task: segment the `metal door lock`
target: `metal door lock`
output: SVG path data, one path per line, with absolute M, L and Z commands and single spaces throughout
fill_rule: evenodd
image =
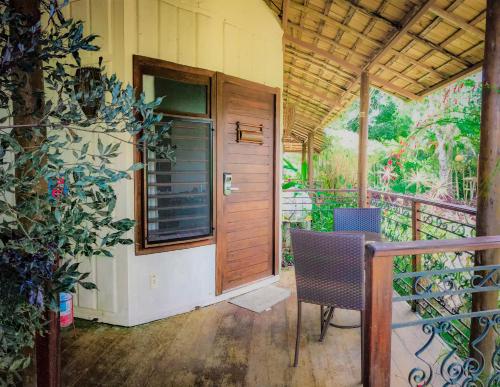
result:
M 223 192 L 225 196 L 226 196 L 230 195 L 233 191 L 238 191 L 239 189 L 240 188 L 232 187 L 232 174 L 230 173 L 224 173 L 223 176 Z

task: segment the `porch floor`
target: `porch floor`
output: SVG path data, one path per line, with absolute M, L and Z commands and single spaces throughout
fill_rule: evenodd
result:
M 258 314 L 225 302 L 166 319 L 131 328 L 118 327 L 77 320 L 75 337 L 71 328 L 63 332 L 62 370 L 63 386 L 260 386 L 360 386 L 360 329 L 330 329 L 323 343 L 319 343 L 319 307 L 307 303 L 303 307 L 302 339 L 299 368 L 291 367 L 294 352 L 296 313 L 296 302 L 293 270 L 287 269 L 282 272 L 279 285 L 292 288 L 292 295 L 287 300 L 276 305 L 269 311 Z M 393 331 L 393 346 L 392 386 L 408 385 L 408 371 L 415 366 L 414 352 L 425 340 L 415 328 Z M 400 305 L 394 314 L 400 318 L 416 318 L 405 305 Z M 359 312 L 344 312 L 343 319 L 358 320 Z

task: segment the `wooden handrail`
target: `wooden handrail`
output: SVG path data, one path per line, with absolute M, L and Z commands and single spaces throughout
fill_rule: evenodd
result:
M 364 370 L 363 385 L 367 387 L 383 387 L 390 386 L 391 376 L 391 352 L 392 318 L 393 274 L 393 260 L 395 256 L 434 253 L 489 250 L 494 249 L 500 249 L 500 235 L 469 238 L 446 240 L 432 240 L 404 242 L 384 243 L 376 242 L 366 245 L 366 279 L 365 286 L 366 302 L 364 316 L 363 335 L 365 342 Z
M 400 194 L 391 192 L 380 191 L 369 188 L 368 193 L 372 195 L 382 195 L 394 199 L 402 199 L 408 201 L 450 210 L 464 213 L 470 215 L 476 215 L 476 208 L 469 206 L 460 204 L 444 202 L 442 201 L 429 199 L 421 196 Z M 357 193 L 357 189 L 327 189 L 308 188 L 304 189 L 287 189 L 282 192 L 315 192 L 338 193 Z
M 394 193 L 387 192 L 374 190 L 369 190 L 370 194 L 382 195 L 387 196 L 393 198 L 397 198 L 407 200 L 411 202 L 417 202 L 423 204 L 451 210 L 465 213 L 471 215 L 476 215 L 476 209 L 473 207 L 465 205 L 452 203 L 429 199 L 424 197 L 413 195 L 409 195 Z
M 392 256 L 411 255 L 433 253 L 472 251 L 479 251 L 500 248 L 500 235 L 498 236 L 487 236 L 466 238 L 439 240 L 423 240 L 404 242 L 374 242 L 366 245 L 367 253 L 374 258 Z

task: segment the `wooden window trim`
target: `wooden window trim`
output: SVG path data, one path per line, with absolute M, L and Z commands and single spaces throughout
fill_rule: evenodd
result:
M 185 115 L 172 112 L 163 112 L 171 116 L 197 118 L 207 118 L 212 120 L 214 132 L 216 128 L 216 93 L 215 72 L 192 67 L 157 59 L 133 55 L 133 84 L 137 97 L 142 91 L 142 74 L 152 74 L 162 76 L 177 80 L 183 80 L 208 86 L 208 100 L 207 115 Z M 145 175 L 142 169 L 134 173 L 134 205 L 136 225 L 135 230 L 135 255 L 141 255 L 159 253 L 215 244 L 216 238 L 216 202 L 215 198 L 217 192 L 215 167 L 217 150 L 215 138 L 212 144 L 212 224 L 214 228 L 212 235 L 205 237 L 195 238 L 185 241 L 175 241 L 156 244 L 155 246 L 147 246 L 144 231 L 145 223 L 144 192 L 145 186 L 144 181 Z M 134 148 L 134 162 L 143 162 L 142 152 Z

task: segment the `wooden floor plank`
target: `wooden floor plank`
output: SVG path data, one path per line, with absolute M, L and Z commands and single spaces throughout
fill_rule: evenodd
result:
M 286 269 L 282 272 L 279 286 L 291 288 L 291 297 L 260 314 L 223 302 L 185 314 L 131 328 L 123 328 L 77 320 L 76 338 L 71 330 L 63 331 L 63 350 L 62 364 L 63 386 L 227 386 L 322 386 L 361 386 L 361 357 L 360 329 L 338 329 L 331 326 L 323 343 L 318 342 L 320 332 L 319 305 L 303 304 L 302 334 L 299 364 L 297 368 L 292 367 L 295 343 L 297 305 L 293 270 Z M 413 354 L 425 341 L 427 337 L 418 326 L 393 331 L 392 386 L 406 386 L 410 369 L 420 364 Z M 407 320 L 415 318 L 405 303 L 395 306 L 393 313 L 396 321 Z M 336 311 L 337 323 L 359 321 L 359 312 Z M 430 347 L 426 354 L 435 360 L 442 356 L 444 344 L 437 342 Z

